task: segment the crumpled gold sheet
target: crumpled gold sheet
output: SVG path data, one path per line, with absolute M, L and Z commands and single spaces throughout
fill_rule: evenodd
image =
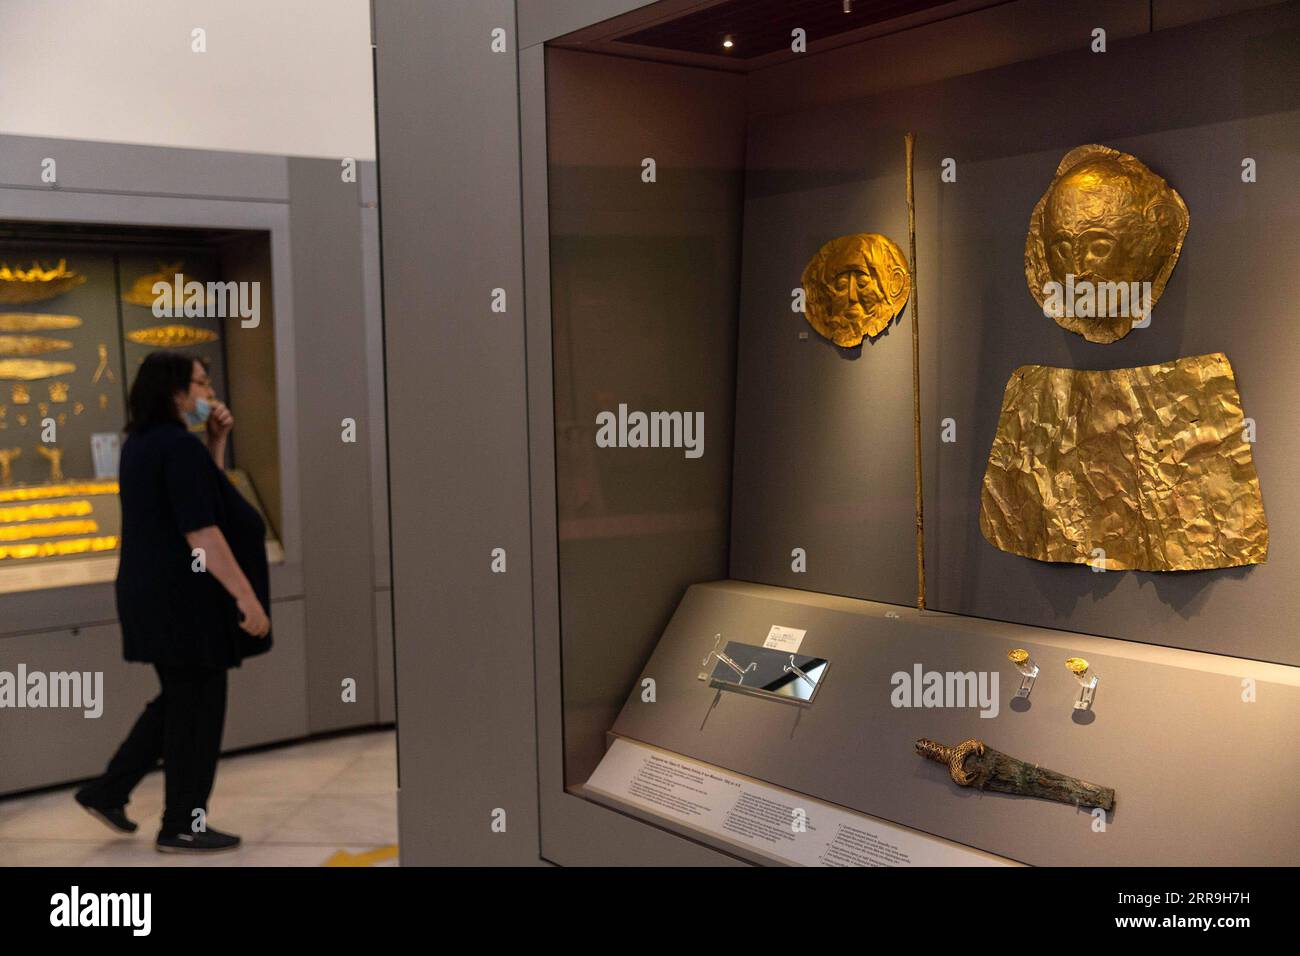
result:
M 1001 550 L 1044 561 L 1086 563 L 1112 570 L 1197 570 L 1263 563 L 1268 555 L 1268 530 L 1250 443 L 1243 437 L 1243 415 L 1232 369 L 1225 354 L 1216 353 L 1131 369 L 1087 371 L 1031 365 L 1018 368 L 1008 382 L 982 488 L 980 526 L 986 539 Z

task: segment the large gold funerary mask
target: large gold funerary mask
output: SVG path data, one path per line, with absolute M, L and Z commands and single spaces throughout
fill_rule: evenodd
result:
M 1050 185 L 1033 210 L 1025 245 L 1025 272 L 1029 290 L 1042 309 L 1062 327 L 1096 343 L 1110 343 L 1128 334 L 1135 324 L 1144 320 L 1162 293 L 1178 259 L 1188 227 L 1189 213 L 1181 197 L 1169 184 L 1134 156 L 1096 144 L 1077 147 L 1064 156 Z
M 838 346 L 853 347 L 882 333 L 901 312 L 911 293 L 911 280 L 907 261 L 899 247 L 885 236 L 877 234 L 855 234 L 837 238 L 825 243 L 804 269 L 801 281 L 805 294 L 805 318 L 818 333 Z
M 1087 371 L 1031 365 L 1016 370 L 1008 381 L 981 491 L 980 527 L 985 539 L 1001 550 L 1043 561 L 1088 564 L 1108 570 L 1185 571 L 1264 563 L 1268 549 L 1268 531 L 1260 488 L 1233 371 L 1225 354 L 1215 353 L 1137 368 Z

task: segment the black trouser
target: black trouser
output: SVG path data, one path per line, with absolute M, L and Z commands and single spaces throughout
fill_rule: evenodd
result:
M 226 669 L 157 667 L 162 692 L 149 703 L 110 762 L 104 775 L 83 787 L 83 798 L 100 809 L 125 806 L 134 787 L 162 758 L 165 774 L 165 808 L 162 820 L 163 832 L 192 832 L 195 808 L 206 810 L 215 777 L 225 717 L 227 689 Z

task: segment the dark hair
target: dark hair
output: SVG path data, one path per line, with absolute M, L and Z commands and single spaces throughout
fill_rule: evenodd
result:
M 130 390 L 128 399 L 129 411 L 128 432 L 137 432 L 157 424 L 180 421 L 175 399 L 176 392 L 188 394 L 193 376 L 193 366 L 196 360 L 206 369 L 208 365 L 204 360 L 172 350 L 158 350 L 146 356 L 140 366 Z

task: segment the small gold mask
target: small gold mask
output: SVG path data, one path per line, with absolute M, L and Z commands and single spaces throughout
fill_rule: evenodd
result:
M 1025 248 L 1025 273 L 1031 295 L 1057 324 L 1096 343 L 1111 343 L 1125 336 L 1159 298 L 1178 259 L 1188 227 L 1189 213 L 1181 197 L 1169 184 L 1134 156 L 1096 144 L 1074 148 L 1060 161 L 1054 179 L 1032 212 Z M 1067 292 L 1072 287 L 1094 297 L 1093 304 L 1076 309 Z M 1048 283 L 1056 283 L 1056 298 L 1049 293 Z
M 833 239 L 822 246 L 805 268 L 801 280 L 805 295 L 805 318 L 819 334 L 842 348 L 860 345 L 864 337 L 874 338 L 883 332 L 901 312 L 910 295 L 910 275 L 907 261 L 899 247 L 885 236 L 877 234 L 854 234 Z

